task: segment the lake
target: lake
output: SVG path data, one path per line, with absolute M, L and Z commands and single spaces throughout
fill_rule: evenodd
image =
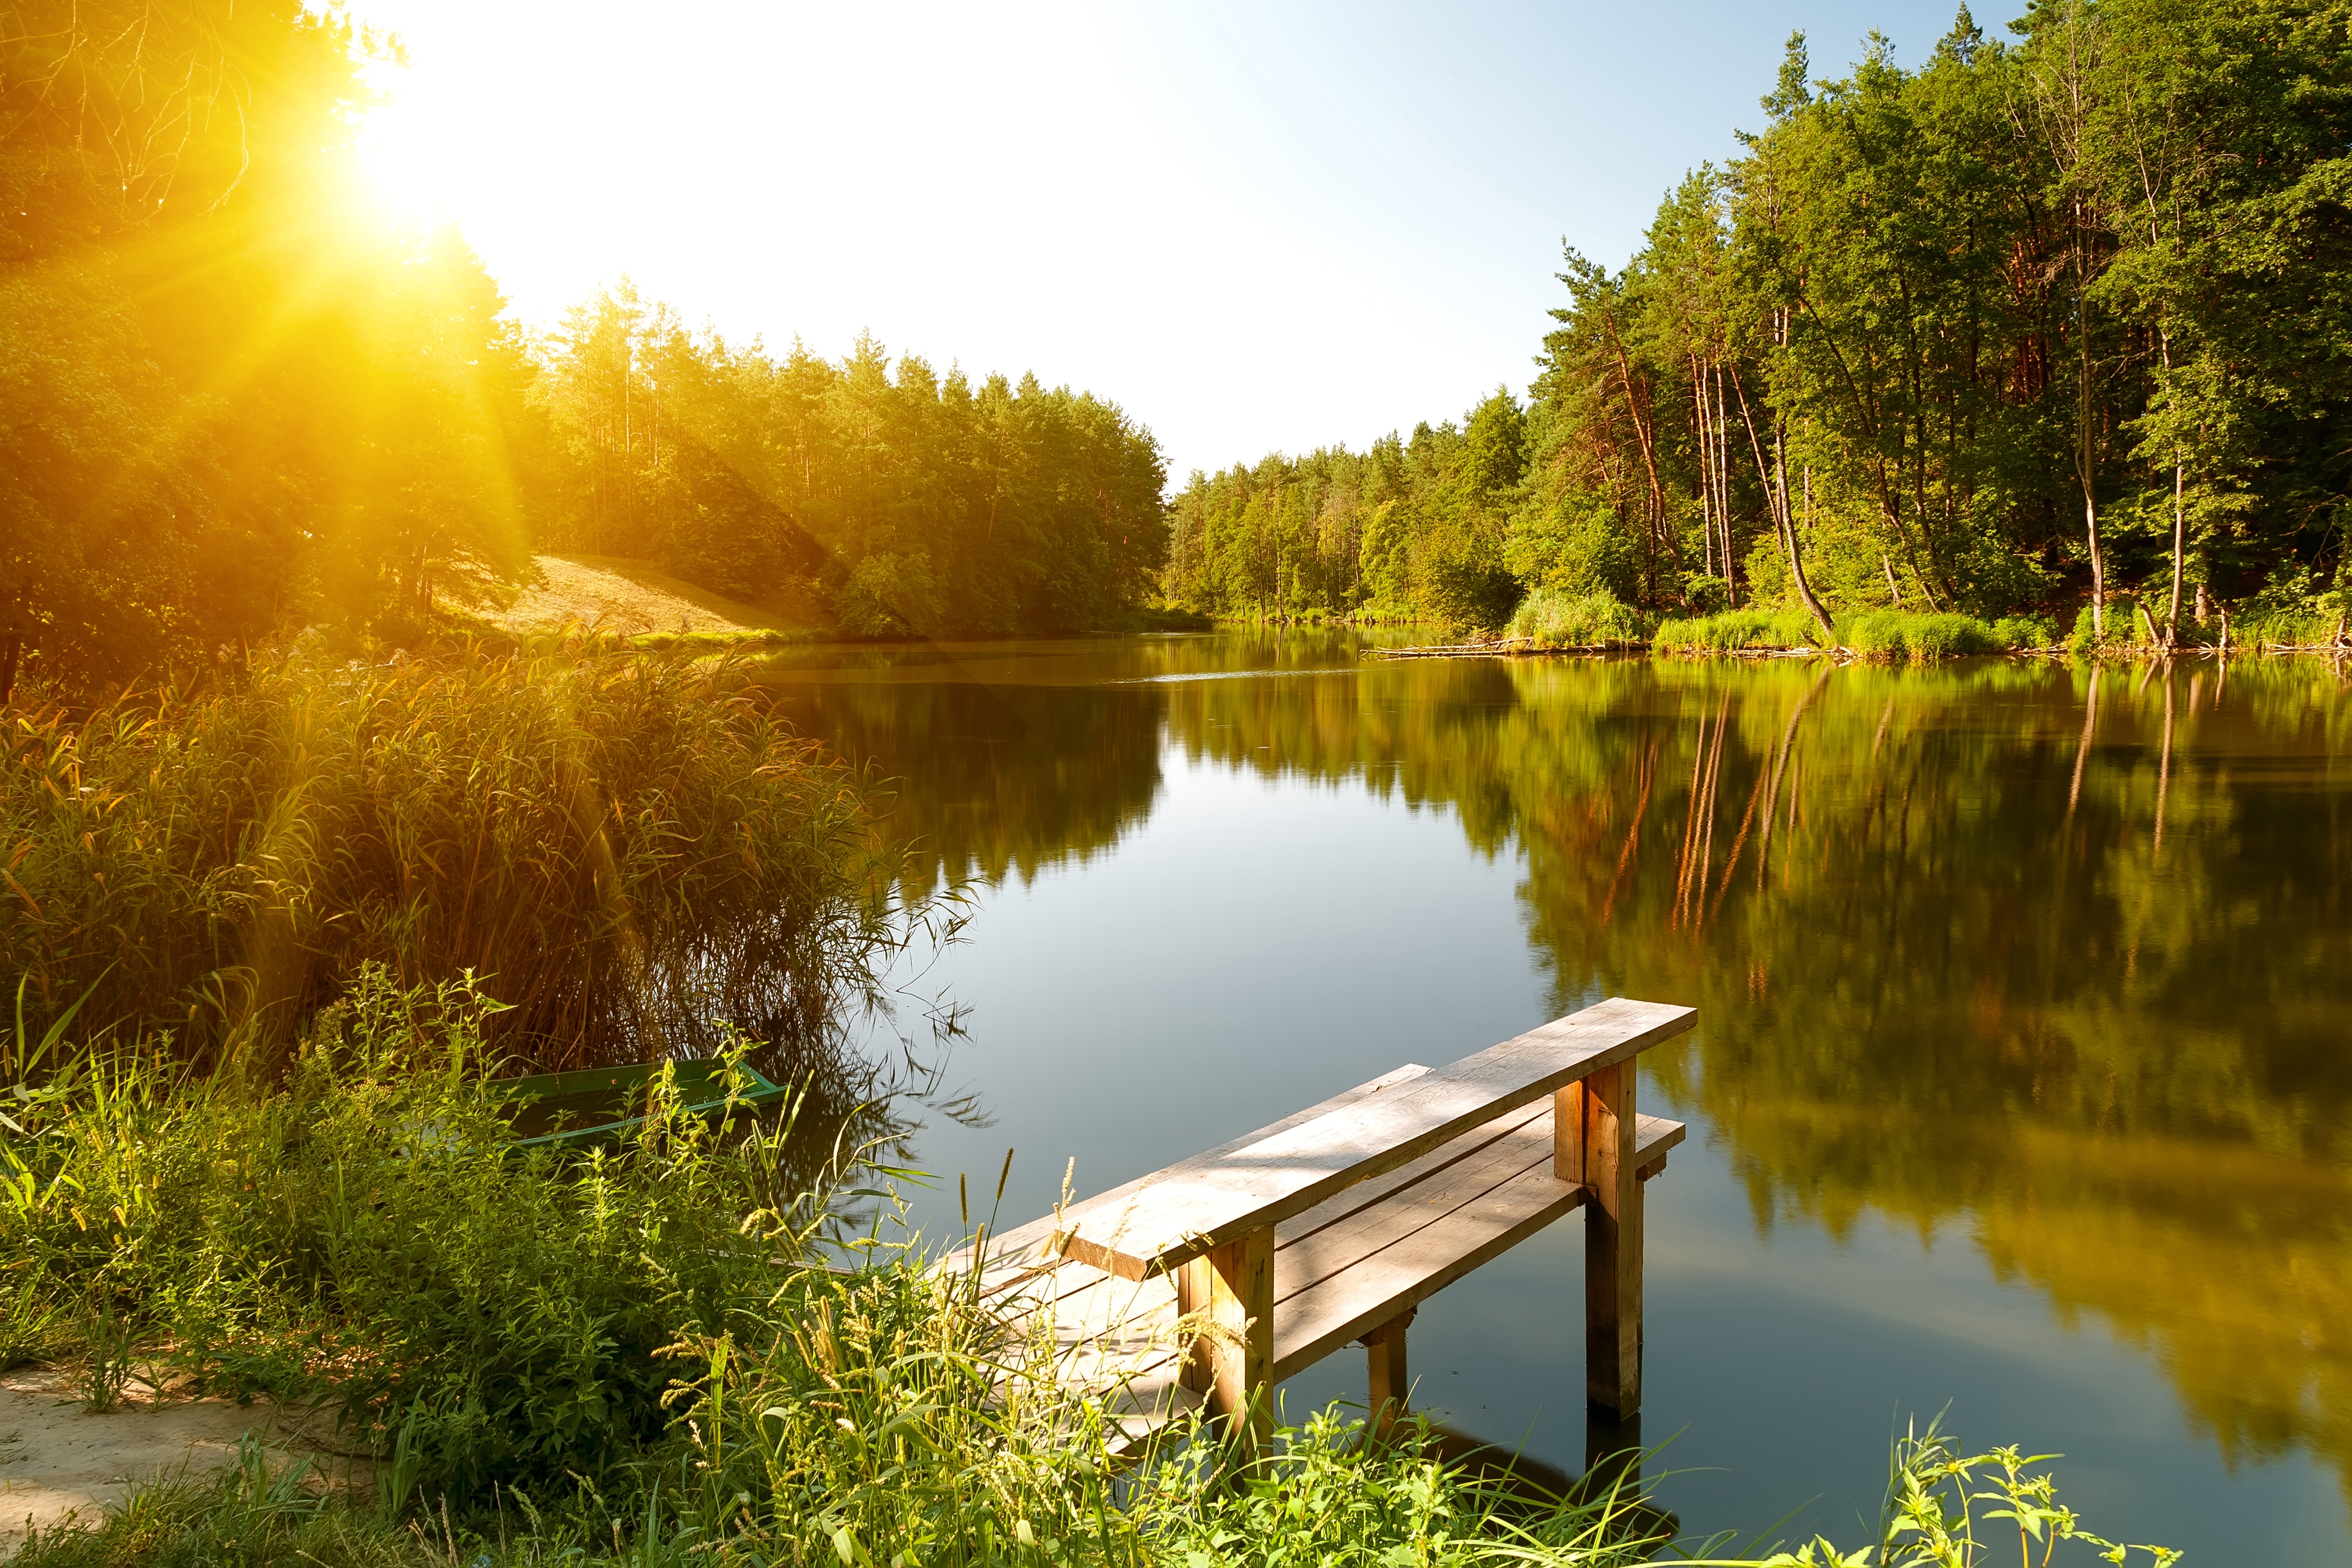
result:
M 896 820 L 925 846 L 917 876 L 974 881 L 970 921 L 908 985 L 968 1010 L 910 1150 L 940 1184 L 910 1195 L 916 1223 L 942 1239 L 958 1229 L 957 1173 L 984 1209 L 1009 1147 L 1006 1222 L 1044 1213 L 1070 1171 L 1081 1196 L 1153 1169 L 1409 1061 L 1439 1066 L 1610 994 L 1696 1005 L 1697 1030 L 1643 1057 L 1643 1108 L 1686 1120 L 1690 1137 L 1649 1191 L 1644 1440 L 1667 1442 L 1662 1498 L 1685 1525 L 1872 1537 L 1891 1431 L 1944 1410 L 1966 1443 L 2062 1452 L 2060 1496 L 2103 1534 L 2173 1544 L 2209 1563 L 2352 1562 L 2352 710 L 2343 673 L 2317 660 L 2185 661 L 2171 670 L 1984 660 L 1913 670 L 1781 661 L 1361 659 L 1366 637 L 1316 631 L 790 652 L 765 675 L 796 722 L 897 779 Z M 1433 1298 L 1412 1329 L 1415 1402 L 1466 1433 L 1576 1470 L 1583 1459 L 1580 1220 L 1570 1219 Z M 1284 1386 L 1290 1413 L 1364 1394 L 1361 1352 L 1346 1351 Z M 935 1059 L 919 1005 L 895 1024 Z

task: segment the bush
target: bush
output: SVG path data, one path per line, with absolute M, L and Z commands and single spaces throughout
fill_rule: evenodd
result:
M 1646 640 L 1641 615 L 1604 591 L 1573 596 L 1550 589 L 1538 588 L 1521 602 L 1504 632 L 1507 638 L 1528 640 L 1540 648 L 1638 647 Z
M 496 1022 L 501 1047 L 550 1067 L 712 1048 L 723 1019 L 793 1054 L 819 1050 L 845 1004 L 875 994 L 876 976 L 901 935 L 868 894 L 876 845 L 859 777 L 791 732 L 724 660 L 595 651 L 573 642 L 521 657 L 475 652 L 376 665 L 331 663 L 309 646 L 261 662 L 235 690 L 202 697 L 172 690 L 130 695 L 93 712 L 24 714 L 0 738 L 0 832 L 13 884 L 0 906 L 0 973 L 26 979 L 25 1006 L 36 1032 L 79 1003 L 85 1032 L 153 1037 L 197 1058 L 231 1044 L 269 1060 L 371 961 L 414 985 L 479 973 L 509 1005 Z

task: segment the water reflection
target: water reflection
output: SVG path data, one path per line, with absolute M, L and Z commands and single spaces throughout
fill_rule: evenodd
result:
M 2093 1313 L 2161 1366 L 2193 1420 L 2231 1461 L 2306 1448 L 2352 1478 L 2352 934 L 2345 901 L 2352 849 L 2352 721 L 2340 673 L 2323 664 L 2277 662 L 2099 671 L 2002 662 L 1923 671 L 1636 661 L 1358 661 L 1345 638 L 1164 638 L 966 651 L 779 675 L 808 726 L 902 777 L 902 818 L 934 845 L 931 870 L 997 879 L 1103 852 L 1146 819 L 1161 790 L 1162 752 L 1447 809 L 1478 849 L 1520 858 L 1522 923 L 1563 1011 L 1598 991 L 1696 1003 L 1706 1026 L 1686 1049 L 1655 1054 L 1664 1095 L 1702 1121 L 1744 1186 L 1758 1231 L 1797 1223 L 1846 1237 L 1871 1214 L 1927 1235 L 1959 1228 L 2001 1279 L 2031 1280 L 2063 1319 Z

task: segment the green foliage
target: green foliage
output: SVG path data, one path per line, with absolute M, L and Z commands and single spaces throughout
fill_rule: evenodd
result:
M 1659 652 L 1685 653 L 1756 648 L 1790 648 L 1818 646 L 1818 630 L 1802 613 L 1745 609 L 1695 618 L 1665 620 L 1656 632 L 1652 645 Z
M 1999 652 L 2011 646 L 1995 627 L 1971 616 L 1955 614 L 1925 614 L 1897 611 L 1878 611 L 1854 616 L 1837 626 L 1842 643 L 1862 654 L 1896 660 L 1922 660 Z
M 1580 595 L 1601 593 L 1629 603 L 1640 595 L 1640 578 L 1633 549 L 1622 520 L 1605 497 L 1587 491 L 1576 491 L 1519 508 L 1513 515 L 1505 545 L 1505 563 L 1513 575 L 1534 590 Z
M 1537 589 L 1521 602 L 1504 631 L 1507 638 L 1529 641 L 1540 648 L 1640 647 L 1648 640 L 1641 615 L 1603 591 L 1575 596 L 1550 589 Z
M 414 1455 L 416 1486 L 469 1495 L 499 1480 L 607 1472 L 664 1432 L 665 1349 L 685 1334 L 723 1332 L 799 1259 L 802 1233 L 782 1132 L 751 1131 L 720 1155 L 706 1123 L 680 1114 L 665 1079 L 644 1133 L 618 1153 L 570 1161 L 545 1151 L 517 1158 L 484 1072 L 481 1025 L 495 1009 L 466 985 L 405 993 L 373 968 L 307 1037 L 282 1088 L 256 1092 L 232 1076 L 192 1077 L 143 1052 L 77 1058 L 23 1099 L 0 1152 L 0 1243 L 89 1340 L 126 1366 L 131 1343 L 166 1339 L 201 1387 L 326 1398 L 358 1439 Z
M 1167 477 L 1155 438 L 1116 405 L 1091 395 L 992 375 L 975 388 L 958 370 L 940 379 L 919 356 L 892 356 L 868 337 L 835 363 L 795 347 L 786 357 L 687 331 L 668 306 L 646 303 L 626 281 L 572 308 L 540 355 L 531 397 L 550 423 L 540 535 L 551 547 L 652 557 L 698 585 L 756 601 L 791 584 L 811 588 L 847 635 L 879 637 L 1101 628 L 1146 596 L 1166 550 L 1160 497 Z
M 1987 37 L 1966 12 L 1915 70 L 1874 34 L 1846 78 L 1815 81 L 1801 34 L 1791 37 L 1762 131 L 1728 166 L 1697 169 L 1665 195 L 1636 254 L 1614 271 L 1571 251 L 1527 408 L 1483 405 L 1454 427 L 1199 479 L 1180 499 L 1166 591 L 1186 603 L 1268 616 L 1291 604 L 1392 605 L 1459 626 L 1490 625 L 1507 595 L 1479 575 L 1498 566 L 1527 589 L 1609 593 L 1653 616 L 1801 608 L 1823 620 L 1880 609 L 2061 621 L 2089 596 L 2163 581 L 2148 615 L 2173 645 L 2210 637 L 2172 597 L 2173 578 L 2236 605 L 2274 575 L 2337 571 L 2352 482 L 2352 321 L 2344 128 L 2352 96 L 2352 33 L 2333 8 L 2259 1 L 2110 0 L 2031 8 L 2015 45 Z M 2106 628 L 2110 643 L 2156 642 L 2144 626 Z M 1305 500 L 1251 510 L 1252 498 L 1291 488 Z M 2273 640 L 2315 640 L 2311 625 L 2281 622 Z M 1499 558 L 1485 542 L 1501 513 Z
M 1379 610 L 1433 620 L 1456 630 L 1496 628 L 1507 622 L 1528 581 L 1512 563 L 1509 532 L 1526 464 L 1527 420 L 1515 397 L 1500 389 L 1465 414 L 1464 425 L 1420 426 L 1408 441 L 1391 434 L 1361 454 L 1328 447 L 1295 460 L 1278 455 L 1211 477 L 1196 472 L 1173 504 L 1162 591 L 1170 603 L 1203 612 L 1265 620 Z
M 261 1067 L 372 960 L 417 984 L 482 974 L 510 1005 L 497 1023 L 503 1047 L 554 1067 L 574 1059 L 639 1059 L 691 1044 L 709 1050 L 721 1020 L 755 1033 L 788 1058 L 822 1047 L 842 1005 L 866 1000 L 901 933 L 868 895 L 877 851 L 860 778 L 788 731 L 723 660 L 597 652 L 575 642 L 528 656 L 470 651 L 442 659 L 345 664 L 313 644 L 257 662 L 231 691 L 133 693 L 95 711 L 25 714 L 0 737 L 0 834 L 9 881 L 0 909 L 0 971 L 19 978 L 33 1033 L 80 1005 L 87 1033 L 172 1033 L 174 1053 L 244 1052 Z

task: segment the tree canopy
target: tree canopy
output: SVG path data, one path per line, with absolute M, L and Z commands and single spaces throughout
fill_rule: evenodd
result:
M 1846 78 L 1819 81 L 1796 35 L 1738 158 L 1694 172 L 1664 199 L 1639 250 L 1617 270 L 1570 250 L 1524 409 L 1502 391 L 1454 426 L 1196 478 L 1179 500 L 1165 589 L 1174 601 L 1222 610 L 1383 609 L 1495 626 L 1526 589 L 1602 592 L 1660 614 L 1757 604 L 1824 613 L 1882 607 L 2104 616 L 2110 599 L 2133 595 L 2168 628 L 2215 599 L 2344 602 L 2344 534 L 2352 496 L 2352 7 L 2319 0 L 2036 0 L 2010 43 L 1988 37 L 1967 11 L 1916 69 L 1874 34 Z

